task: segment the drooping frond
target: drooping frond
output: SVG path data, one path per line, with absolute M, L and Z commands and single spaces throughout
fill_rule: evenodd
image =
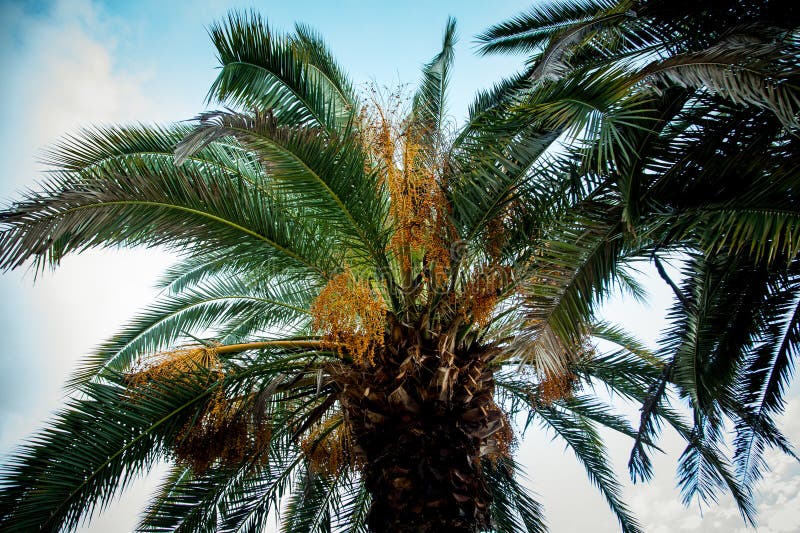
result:
M 595 427 L 590 420 L 579 414 L 563 410 L 555 405 L 537 410 L 538 418 L 544 426 L 552 429 L 558 437 L 565 441 L 585 468 L 588 477 L 598 488 L 605 498 L 609 506 L 615 513 L 621 528 L 625 532 L 636 532 L 641 531 L 640 526 L 621 499 L 621 488 L 609 463 L 605 448 Z
M 591 33 L 600 30 L 607 30 L 605 26 L 634 17 L 636 15 L 628 9 L 633 2 L 619 2 L 614 8 L 597 13 L 594 17 L 571 25 L 552 37 L 547 45 L 540 53 L 529 60 L 533 67 L 530 76 L 531 81 L 535 83 L 541 80 L 558 80 L 570 67 L 568 59 L 578 45 L 585 40 L 591 40 Z
M 93 247 L 119 244 L 134 245 L 167 245 L 173 249 L 184 250 L 191 245 L 193 252 L 214 252 L 235 242 L 241 254 L 263 253 L 272 256 L 276 270 L 290 269 L 320 272 L 330 268 L 320 250 L 319 236 L 275 204 L 275 200 L 258 189 L 252 188 L 241 178 L 231 179 L 224 171 L 211 167 L 199 168 L 193 165 L 181 167 L 140 159 L 117 162 L 114 169 L 91 167 L 79 172 L 61 172 L 50 177 L 39 193 L 29 193 L 26 199 L 0 215 L 3 239 L 0 255 L 0 266 L 7 269 L 17 267 L 30 260 L 39 268 L 57 263 L 64 254 Z
M 4 466 L 0 498 L 3 504 L 1 515 L 4 529 L 17 531 L 69 529 L 74 528 L 84 516 L 89 517 L 106 506 L 117 489 L 123 487 L 155 464 L 164 443 L 175 439 L 181 427 L 213 389 L 200 372 L 196 379 L 189 378 L 149 390 L 147 395 L 131 396 L 121 377 L 114 383 L 92 383 L 83 389 L 84 399 L 72 400 L 41 433 L 15 453 Z
M 342 474 L 332 479 L 306 470 L 300 474 L 299 481 L 288 499 L 284 512 L 284 520 L 281 533 L 325 533 L 331 531 L 334 515 L 341 502 L 339 491 L 339 486 Z
M 574 360 L 584 351 L 594 307 L 609 291 L 620 261 L 625 251 L 618 224 L 609 224 L 601 206 L 592 213 L 574 220 L 548 232 L 533 254 L 527 267 L 530 274 L 521 281 L 522 301 L 522 326 L 511 346 L 516 357 L 523 361 L 532 361 L 544 368 L 556 370 L 564 365 L 565 361 Z
M 278 511 L 281 497 L 288 494 L 302 469 L 303 456 L 294 436 L 298 427 L 329 398 L 330 388 L 315 377 L 319 370 L 302 350 L 290 352 L 278 347 L 274 352 L 264 354 L 243 371 L 251 377 L 226 390 L 234 396 L 246 394 L 248 412 L 262 424 L 260 445 L 254 453 L 247 453 L 220 467 L 202 470 L 180 469 L 166 481 L 147 512 L 139 529 L 143 531 L 193 531 L 209 529 L 223 531 L 253 531 L 263 527 L 269 513 Z
M 728 462 L 719 448 L 719 435 L 713 423 L 701 423 L 695 425 L 690 438 L 690 442 L 679 459 L 678 470 L 678 481 L 684 504 L 688 506 L 696 497 L 702 504 L 717 503 L 717 492 L 721 489 L 728 490 L 733 497 L 744 520 L 755 527 L 755 511 L 749 487 L 742 486 L 737 482 Z
M 547 529 L 542 505 L 536 501 L 527 489 L 523 486 L 524 476 L 518 464 L 511 459 L 502 458 L 494 462 L 486 460 L 481 464 L 493 497 L 493 515 L 496 533 L 514 533 L 518 532 L 537 533 L 546 533 Z
M 797 60 L 800 49 L 797 42 L 790 41 L 785 43 L 755 46 L 751 43 L 723 42 L 712 48 L 698 52 L 676 55 L 664 60 L 655 62 L 643 68 L 638 75 L 639 79 L 657 81 L 656 86 L 673 85 L 712 92 L 729 99 L 736 104 L 749 105 L 770 110 L 788 127 L 797 129 L 800 110 L 800 65 Z

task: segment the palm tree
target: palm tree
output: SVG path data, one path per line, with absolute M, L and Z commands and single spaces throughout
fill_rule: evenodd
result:
M 441 51 L 424 67 L 421 85 L 411 100 L 375 93 L 360 97 L 314 31 L 300 25 L 289 35 L 277 34 L 257 15 L 234 14 L 210 31 L 223 67 L 208 96 L 227 110 L 201 114 L 195 125 L 98 127 L 65 139 L 49 153 L 53 170 L 41 188 L 2 213 L 1 267 L 52 267 L 67 253 L 108 245 L 166 246 L 182 258 L 162 279 L 163 296 L 90 357 L 68 382 L 74 393 L 54 420 L 9 459 L 0 482 L 0 525 L 16 531 L 71 529 L 108 503 L 115 491 L 164 458 L 174 465 L 142 520 L 142 531 L 248 531 L 261 529 L 269 513 L 282 509 L 284 531 L 544 531 L 541 507 L 525 489 L 512 455 L 515 423 L 538 424 L 555 432 L 573 450 L 627 532 L 640 530 L 624 503 L 597 429 L 601 426 L 637 437 L 629 423 L 594 396 L 592 386 L 603 384 L 624 398 L 642 402 L 662 371 L 660 362 L 617 329 L 593 321 L 593 307 L 614 285 L 637 288 L 622 264 L 607 264 L 605 212 L 613 206 L 601 197 L 590 201 L 568 178 L 572 169 L 546 154 L 558 137 L 527 125 L 498 132 L 476 119 L 452 136 L 445 129 L 445 92 L 452 61 L 456 25 L 448 21 Z M 612 353 L 596 353 L 587 335 L 603 336 L 627 346 Z M 654 406 L 652 416 L 687 431 L 668 407 Z
M 649 417 L 651 408 L 662 404 L 668 391 L 675 390 L 690 405 L 693 421 L 679 465 L 679 482 L 686 504 L 695 499 L 715 502 L 719 488 L 731 490 L 747 520 L 752 520 L 751 490 L 764 471 L 763 450 L 771 446 L 797 457 L 773 419 L 785 406 L 783 395 L 791 375 L 800 340 L 799 211 L 797 192 L 800 164 L 800 52 L 798 8 L 774 1 L 667 2 L 662 0 L 589 0 L 580 2 L 547 3 L 487 30 L 479 39 L 484 53 L 521 52 L 530 55 L 525 71 L 503 83 L 485 97 L 485 117 L 511 105 L 510 120 L 539 125 L 543 131 L 575 133 L 579 140 L 569 147 L 576 172 L 591 198 L 613 198 L 613 207 L 601 216 L 615 236 L 608 261 L 650 260 L 675 293 L 669 328 L 663 333 L 659 355 L 665 368 L 643 403 L 638 438 L 655 435 L 658 427 Z M 651 477 L 650 459 L 636 440 L 629 464 L 634 481 Z M 682 282 L 671 279 L 662 263 L 669 258 L 682 262 Z M 729 462 L 724 453 L 726 419 L 733 427 L 733 454 Z

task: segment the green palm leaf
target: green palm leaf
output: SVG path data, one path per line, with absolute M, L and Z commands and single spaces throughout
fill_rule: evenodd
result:
M 564 31 L 593 18 L 599 12 L 615 8 L 618 2 L 603 0 L 592 0 L 579 2 L 558 2 L 544 3 L 533 7 L 526 12 L 493 26 L 477 37 L 477 41 L 482 44 L 480 50 L 482 54 L 517 52 L 532 53 L 542 48 L 554 37 Z
M 632 532 L 641 531 L 640 526 L 621 499 L 621 488 L 608 461 L 605 449 L 594 425 L 585 417 L 565 411 L 557 407 L 549 407 L 537 410 L 537 415 L 544 426 L 552 429 L 558 437 L 564 440 L 573 451 L 578 459 L 584 466 L 588 477 L 598 488 L 605 498 L 609 506 L 615 514 L 622 530 L 626 532 Z
M 117 171 L 113 174 L 101 169 L 90 169 L 77 173 L 60 173 L 44 184 L 42 193 L 29 194 L 27 199 L 1 214 L 3 242 L 0 252 L 0 267 L 13 268 L 32 258 L 39 268 L 48 263 L 56 264 L 65 253 L 86 248 L 118 244 L 155 246 L 169 243 L 173 249 L 183 250 L 191 246 L 194 252 L 212 252 L 236 242 L 239 252 L 273 254 L 276 267 L 321 272 L 327 267 L 315 242 L 316 237 L 294 220 L 283 215 L 272 199 L 255 189 L 250 189 L 242 179 L 233 181 L 211 169 L 179 168 L 171 165 L 154 167 L 141 161 L 119 162 Z
M 448 18 L 443 39 L 442 49 L 423 69 L 423 77 L 419 87 L 413 98 L 412 109 L 412 129 L 418 129 L 415 135 L 419 137 L 419 141 L 428 151 L 431 163 L 435 162 L 444 147 L 444 131 L 446 115 L 446 95 L 454 54 L 454 47 L 457 38 L 454 18 Z
M 482 463 L 483 470 L 487 478 L 487 482 L 493 495 L 493 516 L 496 522 L 495 529 L 496 533 L 513 533 L 517 532 L 538 533 L 545 533 L 547 529 L 542 505 L 536 501 L 521 483 L 524 478 L 520 467 L 511 459 L 501 459 L 496 462 L 486 461 Z
M 231 13 L 226 20 L 211 27 L 210 33 L 223 68 L 209 91 L 209 100 L 231 103 L 245 108 L 276 109 L 279 122 L 283 124 L 319 124 L 331 132 L 341 131 L 358 111 L 358 106 L 346 77 L 323 46 L 319 37 L 310 30 L 301 26 L 297 28 L 297 36 L 283 36 L 272 31 L 264 19 L 255 14 Z
M 93 379 L 101 378 L 108 372 L 124 372 L 140 357 L 159 352 L 179 344 L 179 340 L 191 343 L 191 334 L 208 336 L 210 328 L 225 329 L 227 324 L 235 324 L 259 317 L 259 325 L 265 328 L 279 327 L 286 335 L 302 327 L 308 316 L 309 298 L 313 291 L 307 284 L 293 285 L 287 283 L 271 288 L 267 285 L 251 286 L 232 280 L 216 280 L 165 298 L 152 304 L 146 312 L 133 319 L 126 328 L 104 344 L 90 357 L 86 359 L 70 381 L 74 387 Z
M 137 401 L 132 401 L 126 389 L 119 380 L 115 383 L 87 385 L 83 390 L 86 399 L 70 401 L 49 426 L 15 454 L 4 467 L 0 498 L 3 503 L 3 529 L 18 531 L 41 530 L 56 530 L 61 527 L 74 528 L 84 516 L 90 517 L 97 510 L 102 510 L 110 501 L 118 487 L 124 487 L 141 472 L 146 472 L 155 464 L 164 441 L 174 439 L 182 424 L 212 390 L 200 383 L 185 380 L 167 387 L 158 387 Z M 36 486 L 39 490 L 25 490 Z
M 331 140 L 315 129 L 301 129 L 280 126 L 269 113 L 252 116 L 227 112 L 213 112 L 200 116 L 200 126 L 182 142 L 175 154 L 179 163 L 217 139 L 233 136 L 254 153 L 258 153 L 267 166 L 272 188 L 278 191 L 284 204 L 310 217 L 317 217 L 339 231 L 349 239 L 348 245 L 371 259 L 374 265 L 382 267 L 387 264 L 385 250 L 387 239 L 386 223 L 387 205 L 375 175 L 365 170 L 366 160 L 356 137 L 348 134 L 337 140 Z

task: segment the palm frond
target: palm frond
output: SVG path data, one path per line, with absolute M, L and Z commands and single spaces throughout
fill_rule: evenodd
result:
M 800 70 L 796 60 L 798 52 L 797 46 L 789 43 L 755 46 L 751 43 L 745 46 L 723 42 L 716 46 L 702 51 L 675 55 L 667 59 L 653 63 L 642 69 L 637 78 L 648 80 L 716 93 L 738 104 L 750 105 L 770 110 L 789 128 L 797 128 L 800 109 Z
M 281 498 L 288 494 L 302 469 L 303 457 L 294 439 L 295 428 L 330 395 L 329 389 L 318 390 L 314 376 L 318 371 L 304 354 L 287 357 L 287 352 L 280 350 L 249 364 L 245 372 L 250 379 L 241 378 L 228 392 L 237 395 L 245 394 L 251 400 L 247 408 L 267 422 L 268 442 L 254 453 L 246 454 L 237 464 L 219 466 L 197 473 L 188 471 L 170 478 L 150 505 L 148 511 L 139 527 L 143 531 L 186 531 L 207 530 L 231 532 L 260 530 L 269 516 L 279 512 Z
M 359 251 L 377 267 L 387 266 L 385 250 L 387 239 L 387 203 L 377 177 L 366 169 L 366 157 L 355 135 L 345 135 L 333 141 L 318 130 L 281 126 L 271 113 L 250 115 L 231 112 L 211 112 L 199 116 L 200 124 L 181 144 L 175 152 L 179 163 L 192 154 L 218 139 L 231 136 L 258 155 L 268 171 L 273 189 L 281 192 L 282 204 L 309 217 L 319 218 L 350 240 L 346 243 L 355 251 Z
M 141 161 L 119 162 L 117 172 L 111 173 L 101 169 L 88 169 L 78 173 L 60 172 L 43 185 L 42 193 L 30 193 L 25 201 L 16 204 L 0 215 L 3 239 L 0 251 L 0 268 L 16 268 L 31 259 L 37 268 L 56 264 L 64 254 L 93 247 L 121 244 L 132 245 L 167 245 L 174 250 L 183 250 L 191 246 L 194 253 L 214 252 L 235 242 L 241 254 L 271 254 L 277 270 L 284 268 L 320 273 L 328 267 L 326 257 L 320 251 L 319 234 L 311 233 L 308 227 L 299 226 L 295 218 L 285 216 L 273 199 L 250 187 L 241 179 L 233 180 L 211 168 L 200 170 L 192 166 L 181 168 L 170 165 L 153 166 Z
M 19 531 L 75 527 L 83 517 L 89 517 L 106 506 L 117 489 L 125 486 L 140 473 L 148 471 L 156 462 L 165 441 L 173 440 L 184 423 L 211 392 L 216 384 L 208 385 L 208 380 L 201 377 L 196 380 L 189 379 L 153 388 L 133 402 L 121 376 L 113 383 L 91 383 L 83 389 L 84 398 L 71 400 L 47 427 L 14 454 L 4 466 L 0 494 L 3 528 Z
M 413 98 L 412 107 L 412 129 L 416 130 L 414 134 L 425 148 L 432 162 L 436 161 L 443 148 L 443 132 L 446 116 L 446 94 L 453 62 L 455 44 L 457 39 L 455 19 L 449 18 L 446 24 L 441 51 L 423 68 L 421 83 Z
M 755 511 L 750 490 L 746 487 L 742 487 L 736 480 L 725 457 L 718 448 L 717 443 L 719 437 L 713 423 L 701 422 L 696 424 L 690 438 L 690 443 L 679 458 L 678 473 L 678 482 L 684 504 L 688 505 L 696 498 L 703 503 L 717 502 L 717 491 L 721 488 L 727 489 L 732 495 L 744 520 L 755 527 Z
M 351 484 L 358 484 L 358 490 L 348 490 L 349 495 L 343 497 L 343 503 L 340 510 L 340 515 L 344 526 L 343 530 L 349 533 L 368 533 L 366 522 L 367 515 L 371 500 L 371 496 L 364 483 L 359 480 L 357 481 L 351 480 Z
M 340 495 L 338 494 L 339 476 L 334 479 L 329 479 L 306 470 L 299 475 L 299 481 L 293 492 L 288 498 L 284 512 L 284 518 L 281 533 L 327 533 L 332 531 L 333 509 L 340 505 Z
M 359 97 L 343 68 L 338 64 L 323 38 L 316 30 L 304 24 L 296 23 L 295 28 L 294 42 L 307 56 L 305 58 L 310 66 L 318 70 L 336 89 L 345 106 L 351 108 L 351 113 L 355 113 L 358 109 Z
M 496 83 L 491 89 L 479 91 L 468 108 L 468 117 L 467 124 L 463 127 L 453 145 L 457 150 L 461 138 L 465 137 L 475 129 L 494 111 L 501 111 L 505 105 L 513 103 L 515 97 L 522 97 L 526 89 L 530 87 L 529 78 L 531 73 L 527 70 L 511 76 Z
M 533 56 L 529 61 L 533 67 L 531 74 L 531 81 L 535 83 L 541 80 L 557 80 L 570 69 L 568 60 L 574 49 L 584 40 L 591 40 L 591 33 L 609 31 L 607 26 L 622 22 L 636 15 L 629 9 L 634 2 L 619 2 L 613 8 L 598 13 L 590 19 L 573 24 L 552 37 L 547 45 L 541 53 Z
M 530 493 L 521 483 L 524 477 L 520 467 L 516 462 L 508 458 L 501 458 L 494 462 L 488 460 L 482 461 L 482 469 L 493 497 L 492 504 L 492 514 L 495 524 L 494 530 L 498 533 L 514 533 L 518 532 L 537 533 L 546 533 L 547 529 L 542 505 L 534 499 Z
M 210 33 L 223 68 L 209 91 L 208 99 L 240 106 L 246 109 L 275 110 L 276 116 L 282 124 L 318 124 L 332 132 L 340 131 L 357 112 L 357 105 L 344 74 L 324 48 L 315 49 L 320 43 L 318 36 L 306 28 L 299 27 L 297 36 L 286 36 L 275 33 L 262 18 L 254 13 L 230 13 L 225 21 L 212 25 Z
M 161 294 L 179 294 L 188 289 L 194 288 L 208 280 L 228 276 L 238 279 L 246 279 L 251 283 L 263 282 L 271 278 L 273 274 L 268 262 L 256 258 L 237 255 L 235 247 L 233 249 L 198 255 L 185 255 L 165 270 L 155 284 L 154 288 L 160 290 Z
M 453 217 L 464 240 L 470 242 L 485 231 L 490 221 L 505 218 L 510 206 L 519 200 L 518 191 L 530 181 L 528 188 L 540 191 L 538 199 L 531 193 L 529 200 L 538 200 L 537 204 L 545 204 L 547 198 L 552 196 L 546 178 L 547 165 L 539 159 L 556 140 L 558 133 L 532 128 L 511 139 L 501 133 L 492 139 L 474 138 L 469 140 L 470 146 L 462 146 L 463 151 L 454 155 L 453 162 L 458 170 L 448 184 L 448 194 L 453 207 Z
M 483 54 L 517 52 L 532 53 L 544 47 L 548 41 L 565 30 L 595 17 L 598 13 L 614 8 L 619 3 L 609 0 L 584 0 L 579 2 L 549 2 L 536 5 L 526 12 L 489 28 L 475 39 L 481 46 L 478 51 Z
M 800 344 L 798 318 L 797 295 L 794 286 L 773 293 L 767 301 L 768 306 L 789 312 L 775 313 L 774 317 L 767 317 L 761 346 L 757 346 L 747 365 L 740 373 L 737 399 L 735 450 L 733 458 L 738 480 L 742 486 L 749 487 L 762 477 L 762 473 L 766 467 L 763 454 L 767 446 L 777 448 L 793 457 L 798 458 L 792 446 L 777 428 L 771 415 L 783 412 L 785 387 L 793 372 L 793 364 Z
M 540 408 L 536 413 L 544 426 L 555 431 L 556 435 L 565 441 L 585 468 L 588 477 L 597 487 L 605 498 L 609 506 L 615 514 L 623 532 L 636 532 L 641 531 L 640 526 L 627 507 L 621 500 L 621 487 L 616 479 L 612 466 L 608 462 L 605 448 L 599 435 L 593 424 L 583 416 L 553 406 L 546 408 Z
M 664 365 L 660 377 L 649 386 L 646 397 L 641 400 L 642 404 L 638 430 L 636 434 L 628 463 L 629 472 L 633 482 L 651 480 L 653 473 L 652 462 L 645 444 L 646 438 L 652 441 L 657 438 L 661 428 L 658 413 L 662 408 L 662 403 L 666 403 L 667 383 L 672 370 L 672 364 Z
M 594 306 L 608 294 L 616 267 L 626 250 L 620 236 L 619 225 L 602 220 L 609 215 L 598 209 L 593 215 L 579 216 L 548 232 L 534 254 L 529 272 L 519 276 L 523 297 L 522 309 L 524 325 L 510 347 L 520 360 L 530 360 L 556 369 L 563 365 L 565 360 L 579 355 L 589 330 Z
M 213 330 L 224 330 L 226 325 L 257 317 L 264 326 L 276 328 L 284 334 L 290 336 L 292 331 L 300 328 L 307 317 L 313 290 L 308 284 L 296 285 L 290 283 L 250 285 L 235 280 L 215 279 L 175 295 L 170 295 L 150 305 L 146 311 L 133 319 L 124 329 L 104 344 L 92 355 L 84 360 L 70 380 L 70 386 L 78 386 L 90 380 L 101 378 L 108 372 L 125 372 L 137 358 L 160 352 L 173 346 L 180 340 L 191 343 L 190 335 L 213 335 Z

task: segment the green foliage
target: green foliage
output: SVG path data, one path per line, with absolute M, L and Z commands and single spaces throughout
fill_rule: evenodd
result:
M 491 353 L 495 401 L 509 419 L 553 433 L 571 449 L 614 512 L 623 531 L 639 531 L 608 460 L 599 429 L 607 428 L 633 439 L 629 468 L 633 481 L 648 480 L 661 427 L 669 426 L 688 442 L 677 468 L 683 501 L 715 502 L 721 489 L 731 492 L 746 522 L 756 523 L 751 490 L 765 470 L 764 451 L 771 447 L 795 455 L 773 418 L 782 412 L 800 341 L 798 262 L 800 243 L 798 116 L 800 104 L 797 19 L 776 17 L 775 2 L 736 2 L 728 9 L 672 11 L 663 0 L 546 2 L 478 36 L 482 53 L 523 52 L 530 58 L 522 71 L 476 97 L 465 126 L 448 136 L 446 99 L 456 38 L 455 21 L 447 21 L 441 50 L 423 67 L 421 83 L 392 140 L 377 135 L 368 110 L 318 34 L 304 26 L 278 34 L 259 15 L 233 13 L 209 31 L 222 65 L 208 99 L 226 110 L 202 113 L 192 125 L 90 128 L 57 144 L 46 157 L 54 169 L 42 186 L 0 214 L 0 268 L 55 266 L 65 254 L 103 246 L 163 246 L 182 257 L 161 280 L 162 296 L 86 360 L 71 381 L 73 396 L 51 422 L 8 460 L 0 480 L 0 525 L 5 530 L 70 529 L 106 506 L 116 491 L 164 457 L 174 463 L 139 527 L 144 531 L 258 531 L 273 513 L 284 512 L 284 531 L 364 531 L 372 497 L 354 460 L 330 472 L 315 467 L 313 452 L 333 430 L 317 431 L 332 421 L 343 424 L 341 369 L 358 367 L 345 351 L 326 343 L 309 324 L 314 302 L 329 280 L 346 271 L 377 299 L 387 318 L 386 340 L 400 324 L 477 357 Z M 617 327 L 597 321 L 597 308 L 614 289 L 643 297 L 631 269 L 650 261 L 675 294 L 667 328 L 654 352 Z M 481 459 L 496 531 L 546 531 L 542 508 L 523 486 L 520 468 L 509 455 Z M 392 237 L 407 229 L 392 208 L 419 175 L 434 176 L 414 201 L 430 200 L 439 227 L 417 226 L 425 250 L 392 248 Z M 220 426 L 248 428 L 238 445 L 199 468 L 179 451 Z M 598 388 L 642 406 L 638 429 L 593 393 Z M 682 262 L 681 279 L 673 281 L 662 265 L 667 258 Z M 733 426 L 733 455 L 726 458 L 724 426 Z M 192 345 L 204 359 L 182 359 L 180 346 Z M 405 166 L 395 164 L 410 147 L 422 154 Z M 600 353 L 592 338 L 616 343 L 618 350 Z M 157 364 L 174 373 L 142 381 Z M 391 170 L 409 180 L 404 189 L 391 182 Z M 431 272 L 436 262 L 445 263 L 443 283 Z M 687 423 L 679 406 L 692 412 Z

